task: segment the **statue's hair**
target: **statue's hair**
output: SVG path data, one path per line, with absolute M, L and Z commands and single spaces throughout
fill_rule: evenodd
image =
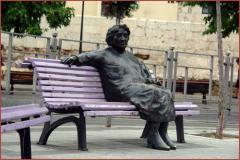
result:
M 108 29 L 106 37 L 106 41 L 109 46 L 112 46 L 112 42 L 114 41 L 112 41 L 114 36 L 117 32 L 119 29 L 125 29 L 123 30 L 127 31 L 129 37 L 130 33 L 130 31 L 127 25 L 123 24 L 121 25 L 115 25 Z

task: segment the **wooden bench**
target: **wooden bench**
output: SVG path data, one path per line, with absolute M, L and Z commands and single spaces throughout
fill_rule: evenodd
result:
M 206 95 L 208 94 L 209 90 L 209 81 L 207 80 L 188 80 L 187 83 L 187 94 L 202 93 L 203 96 L 202 101 L 203 104 L 207 104 Z M 184 93 L 184 80 L 176 80 L 176 92 L 180 92 Z
M 14 89 L 14 84 L 19 84 L 32 85 L 33 83 L 33 71 L 11 71 L 10 74 L 10 83 L 11 87 L 10 90 L 13 91 Z
M 127 102 L 107 102 L 104 95 L 99 74 L 96 69 L 90 66 L 72 66 L 71 69 L 68 65 L 61 64 L 59 60 L 41 59 L 34 58 L 30 60 L 34 68 L 38 81 L 38 89 L 40 92 L 43 99 L 43 104 L 49 109 L 50 113 L 54 113 L 66 114 L 75 113 L 79 114 L 79 117 L 70 115 L 51 123 L 49 122 L 45 123 L 41 136 L 38 143 L 44 146 L 47 142 L 48 138 L 53 130 L 64 123 L 73 122 L 77 126 L 78 138 L 78 148 L 81 150 L 87 150 L 86 135 L 86 127 L 85 116 L 138 116 L 139 114 L 135 106 Z M 176 113 L 177 114 L 176 121 L 177 141 L 183 143 L 185 142 L 184 137 L 183 116 L 190 115 L 198 115 L 199 113 L 198 106 L 191 103 L 186 103 L 175 103 Z
M 188 80 L 187 83 L 187 87 L 186 94 L 202 93 L 201 94 L 203 95 L 202 100 L 202 104 L 207 104 L 206 95 L 208 94 L 209 90 L 209 81 L 207 80 Z M 176 80 L 176 90 L 174 91 L 179 92 L 180 92 L 184 94 L 184 80 Z M 160 84 L 163 84 L 163 80 L 161 79 L 159 79 Z M 167 86 L 166 83 L 165 86 Z
M 7 107 L 1 107 L 1 132 L 17 131 L 20 137 L 21 158 L 24 159 L 31 159 L 31 149 L 30 130 L 30 126 L 32 126 L 36 125 L 50 121 L 50 116 L 45 114 L 48 112 L 48 109 L 44 107 L 40 107 L 40 105 L 38 104 L 30 104 L 26 105 L 23 105 Z

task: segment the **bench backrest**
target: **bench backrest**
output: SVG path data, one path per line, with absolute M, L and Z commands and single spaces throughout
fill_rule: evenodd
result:
M 132 105 L 128 102 L 108 102 L 105 98 L 102 86 L 100 77 L 98 71 L 94 67 L 88 66 L 74 66 L 69 67 L 68 65 L 62 64 L 61 65 L 60 60 L 48 59 L 43 59 L 33 58 L 29 61 L 31 61 L 34 68 L 35 75 L 37 76 L 38 89 L 40 92 L 42 97 L 48 108 L 54 108 L 59 109 L 70 105 L 73 106 L 79 106 L 79 103 L 83 109 L 89 110 L 98 108 L 98 110 L 102 110 L 106 109 L 113 110 L 119 109 L 120 110 L 134 110 L 135 106 Z M 198 106 L 189 102 L 184 102 L 176 103 L 175 101 L 175 110 L 179 110 L 184 111 L 191 109 L 196 110 Z M 110 109 L 108 105 L 112 105 Z
M 9 77 L 11 77 L 10 81 L 24 81 L 22 82 L 26 81 L 30 81 L 32 83 L 33 72 L 31 71 L 12 71 L 10 72 L 11 76 Z
M 48 104 L 52 104 L 56 103 L 57 104 L 73 102 L 106 102 L 102 87 L 98 71 L 94 67 L 88 66 L 73 66 L 69 67 L 69 65 L 61 64 L 59 60 L 47 59 L 31 59 L 35 74 L 37 75 L 38 90 L 39 90 L 45 102 L 48 102 Z

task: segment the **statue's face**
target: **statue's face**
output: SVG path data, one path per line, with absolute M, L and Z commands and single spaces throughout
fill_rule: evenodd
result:
M 119 29 L 118 32 L 116 32 L 113 38 L 113 42 L 112 40 L 113 47 L 115 47 L 119 49 L 124 50 L 127 46 L 127 45 L 129 38 L 128 32 L 123 29 Z

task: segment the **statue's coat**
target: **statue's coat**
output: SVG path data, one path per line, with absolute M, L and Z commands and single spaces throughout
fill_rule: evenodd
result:
M 161 87 L 154 84 L 152 79 L 146 66 L 137 59 L 134 55 L 127 51 L 121 53 L 112 47 L 108 47 L 108 48 L 101 50 L 91 52 L 87 53 L 83 53 L 78 56 L 78 61 L 77 65 L 89 65 L 93 66 L 97 68 L 100 74 L 105 95 L 108 101 L 115 101 L 130 102 L 135 105 L 140 112 L 141 118 L 151 121 L 160 122 L 166 122 L 175 120 L 175 115 L 174 106 L 170 90 Z

